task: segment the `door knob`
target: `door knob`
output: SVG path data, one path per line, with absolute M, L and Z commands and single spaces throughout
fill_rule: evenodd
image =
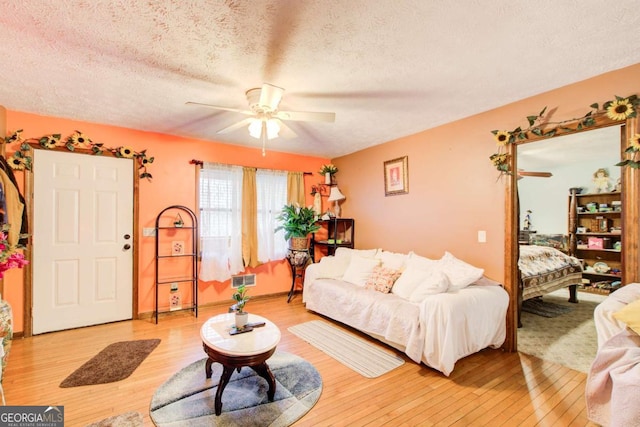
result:
M 131 236 L 129 234 L 125 234 L 124 237 L 125 240 L 127 240 L 131 238 Z
M 129 244 L 125 244 L 123 247 L 124 250 L 129 250 L 131 247 L 131 245 Z

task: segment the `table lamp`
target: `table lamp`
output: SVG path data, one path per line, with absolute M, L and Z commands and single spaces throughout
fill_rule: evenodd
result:
M 339 201 L 344 200 L 346 197 L 342 194 L 337 186 L 332 186 L 330 192 L 330 194 L 328 200 L 330 202 L 335 202 L 334 207 L 334 213 L 336 217 L 340 217 L 340 210 Z

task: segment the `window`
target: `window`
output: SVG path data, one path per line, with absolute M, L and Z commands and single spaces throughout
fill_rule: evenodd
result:
M 244 270 L 242 258 L 241 208 L 242 192 L 242 167 L 205 163 L 200 173 L 199 199 L 200 203 L 200 231 L 202 254 L 200 277 L 206 281 L 226 281 L 233 275 Z
M 256 259 L 260 262 L 282 259 L 286 256 L 287 246 L 283 231 L 274 232 L 278 224 L 276 218 L 287 201 L 287 172 L 261 169 L 248 171 L 245 179 L 253 180 L 255 175 L 255 185 L 250 185 L 244 189 L 254 194 L 243 194 L 243 167 L 205 163 L 200 173 L 199 197 L 200 203 L 200 231 L 202 254 L 200 277 L 206 281 L 225 281 L 235 274 L 244 270 L 244 261 L 251 265 L 257 265 Z M 243 212 L 254 212 L 257 231 L 244 230 L 245 235 L 243 240 Z M 246 247 L 252 247 L 254 251 L 251 256 L 246 253 L 243 262 L 243 242 Z M 243 197 L 251 207 L 243 209 Z
M 283 207 L 287 201 L 287 172 L 259 169 L 256 173 L 257 213 L 257 219 L 258 261 L 265 262 L 272 260 L 282 259 L 286 256 L 287 248 L 283 230 L 275 232 L 275 228 L 279 225 L 276 219 Z

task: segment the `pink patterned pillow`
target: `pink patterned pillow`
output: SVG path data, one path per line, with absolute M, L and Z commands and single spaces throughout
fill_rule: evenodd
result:
M 372 289 L 379 292 L 386 293 L 390 292 L 395 282 L 401 275 L 401 271 L 382 266 L 376 266 L 365 282 L 365 289 Z

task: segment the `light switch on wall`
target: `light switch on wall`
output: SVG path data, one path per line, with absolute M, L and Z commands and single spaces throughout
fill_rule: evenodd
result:
M 481 243 L 486 243 L 486 231 L 482 230 L 479 230 L 478 233 L 478 242 Z

